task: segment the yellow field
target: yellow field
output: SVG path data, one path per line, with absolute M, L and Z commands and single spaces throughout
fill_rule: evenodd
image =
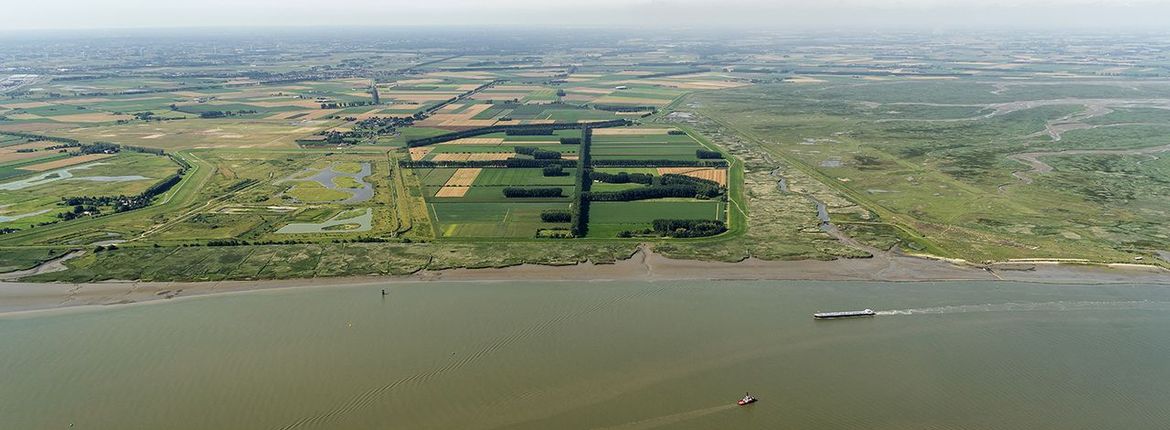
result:
M 470 187 L 483 170 L 480 168 L 462 168 L 456 170 L 452 177 L 448 179 L 444 185 L 436 192 L 435 197 L 461 197 L 465 195 Z
M 35 171 L 43 171 L 80 164 L 114 156 L 111 154 L 88 154 L 79 156 L 69 157 L 63 159 L 40 163 L 19 168 L 22 170 Z
M 713 181 L 723 186 L 727 186 L 728 180 L 727 169 L 709 168 L 681 167 L 661 167 L 657 169 L 659 175 L 670 174 L 677 174 L 702 179 Z
M 24 152 L 8 151 L 6 147 L 5 150 L 0 150 L 0 162 L 6 162 L 22 160 L 41 157 L 46 155 L 46 152 Z
M 488 145 L 498 145 L 504 143 L 504 138 L 462 138 L 443 143 L 444 144 L 465 144 Z
M 486 161 L 505 160 L 515 155 L 514 153 L 509 152 L 507 153 L 446 153 L 438 154 L 431 159 L 434 161 Z
M 413 147 L 409 149 L 409 153 L 411 160 L 418 161 L 422 159 L 434 149 L 434 147 Z

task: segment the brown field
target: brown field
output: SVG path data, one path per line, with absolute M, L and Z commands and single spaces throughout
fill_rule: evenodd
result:
M 317 119 L 335 114 L 341 111 L 341 109 L 319 109 L 314 111 L 313 111 L 307 115 L 297 118 L 300 119 Z
M 562 100 L 567 101 L 584 102 L 588 102 L 593 100 L 598 97 L 592 95 L 576 94 L 570 94 L 562 98 Z
M 93 113 L 76 114 L 66 115 L 61 115 L 45 117 L 54 121 L 63 122 L 89 123 L 106 122 L 110 122 L 118 120 L 123 120 L 133 118 L 129 115 L 114 115 L 110 113 L 102 112 L 95 112 Z
M 34 158 L 43 157 L 51 153 L 46 151 L 30 152 L 22 152 L 8 151 L 0 151 L 0 162 L 7 162 L 23 160 Z
M 209 95 L 207 94 L 198 92 L 190 91 L 179 91 L 170 93 L 182 97 L 187 97 L 194 98 L 205 97 Z
M 483 104 L 476 104 L 468 107 L 457 113 L 437 113 L 432 115 L 426 119 L 417 123 L 419 125 L 433 127 L 481 127 L 493 125 L 496 121 L 492 119 L 486 120 L 474 120 L 473 117 L 486 110 L 491 108 L 491 105 Z
M 481 174 L 482 170 L 481 168 L 463 168 L 457 169 L 453 176 L 443 185 L 446 187 L 454 186 L 467 187 L 472 185 L 477 177 Z
M 504 100 L 521 99 L 527 96 L 529 93 L 505 92 L 482 92 L 469 97 L 473 100 Z
M 395 84 L 410 85 L 425 84 L 440 83 L 444 81 L 442 79 L 430 78 L 421 78 L 419 79 L 412 79 L 400 80 L 394 83 L 397 83 Z
M 278 101 L 241 101 L 241 103 L 251 105 L 262 107 L 275 107 L 290 106 L 301 107 L 309 109 L 318 109 L 321 105 L 313 100 L 305 99 L 297 99 L 288 98 Z
M 19 109 L 36 108 L 43 107 L 52 106 L 52 104 L 44 102 L 36 101 L 31 102 L 7 103 L 2 106 L 12 109 Z
M 685 89 L 695 89 L 699 90 L 710 89 L 722 89 L 739 87 L 748 85 L 750 84 L 738 82 L 718 81 L 698 80 L 694 81 L 678 80 L 644 80 L 636 82 Z
M 670 174 L 677 174 L 702 179 L 713 181 L 723 186 L 727 186 L 728 180 L 727 169 L 709 168 L 681 167 L 661 167 L 657 169 L 659 175 Z
M 434 197 L 443 198 L 453 198 L 462 197 L 466 194 L 470 187 L 453 187 L 445 186 L 440 188 L 434 195 Z
M 580 93 L 589 94 L 606 95 L 616 91 L 612 89 L 607 89 L 584 87 L 577 87 L 565 90 L 570 93 Z
M 476 72 L 469 71 L 467 72 L 432 72 L 427 74 L 427 76 L 431 76 L 445 78 L 476 79 L 482 79 L 487 80 L 495 78 L 495 75 Z
M 511 152 L 504 153 L 444 153 L 438 154 L 432 157 L 432 161 L 486 161 L 505 160 L 514 156 L 515 154 Z
M 451 141 L 442 143 L 445 144 L 456 144 L 454 145 L 463 144 L 490 145 L 498 145 L 504 143 L 504 138 L 462 138 Z
M 445 100 L 454 97 L 454 95 L 434 94 L 412 94 L 390 93 L 380 95 L 384 99 L 389 99 L 397 101 L 418 102 L 423 102 Z
M 42 149 L 59 144 L 54 142 L 44 141 L 35 141 L 37 142 L 32 142 L 15 145 L 7 146 L 0 148 L 0 152 L 6 152 L 10 151 L 14 152 L 18 150 L 25 149 L 34 149 L 38 150 Z
M 674 129 L 662 128 L 603 128 L 593 130 L 593 134 L 598 136 L 613 135 L 663 135 Z
M 820 83 L 825 81 L 820 79 L 804 76 L 795 76 L 788 78 L 784 79 L 784 82 L 795 83 Z
M 594 102 L 601 103 L 628 104 L 647 105 L 665 105 L 671 101 L 668 99 L 660 99 L 644 98 L 611 96 L 613 95 L 599 98 Z
M 452 177 L 436 192 L 435 197 L 461 197 L 465 195 L 469 188 L 482 171 L 482 168 L 462 168 L 456 170 Z
M 526 92 L 543 89 L 542 87 L 533 85 L 500 85 L 492 87 L 493 91 L 497 90 L 503 92 Z
M 19 170 L 38 171 L 36 172 L 60 168 L 102 159 L 112 157 L 112 154 L 89 154 L 85 155 L 77 156 L 22 167 Z
M 413 147 L 409 149 L 409 153 L 411 160 L 416 161 L 421 160 L 435 148 L 433 147 L 425 146 L 423 147 Z

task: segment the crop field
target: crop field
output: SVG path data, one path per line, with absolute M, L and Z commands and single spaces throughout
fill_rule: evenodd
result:
M 579 180 L 576 169 L 565 167 L 559 175 L 545 175 L 543 168 L 493 167 L 478 169 L 441 167 L 414 169 L 438 236 L 456 238 L 497 237 L 535 237 L 548 230 L 568 230 L 570 222 L 541 222 L 542 211 L 552 208 L 571 210 L 581 197 L 575 194 Z M 684 168 L 657 167 L 656 163 L 675 161 L 698 162 L 696 151 L 707 148 L 687 134 L 673 127 L 620 127 L 594 129 L 589 146 L 593 159 L 625 160 L 635 165 L 627 168 L 596 167 L 598 172 L 614 174 L 637 173 L 657 177 L 667 174 L 680 174 L 711 181 L 713 185 L 728 187 L 727 168 L 697 167 Z M 582 139 L 582 130 L 555 130 L 549 135 L 513 135 L 494 133 L 428 145 L 426 152 L 411 148 L 410 159 L 434 162 L 461 162 L 500 159 L 532 159 L 511 149 L 526 146 L 560 154 L 561 158 L 576 161 L 585 145 L 560 143 L 561 138 Z M 588 237 L 616 238 L 621 231 L 648 229 L 654 220 L 676 218 L 727 221 L 725 201 L 673 197 L 629 202 L 595 202 L 601 217 L 589 216 Z M 535 197 L 508 197 L 504 191 L 509 188 L 556 188 L 560 195 Z M 604 192 L 643 188 L 647 184 L 592 182 L 593 191 Z M 478 205 L 484 208 L 481 218 L 468 212 Z

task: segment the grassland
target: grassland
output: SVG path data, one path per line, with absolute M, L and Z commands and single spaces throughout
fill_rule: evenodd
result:
M 1151 113 L 1109 112 L 1111 106 L 1141 104 L 1159 106 L 1170 86 L 1143 82 L 1124 88 L 1113 85 L 1062 83 L 1000 86 L 993 82 L 959 80 L 940 82 L 891 81 L 859 83 L 829 78 L 822 83 L 766 86 L 747 91 L 708 92 L 698 98 L 706 113 L 801 172 L 810 175 L 876 215 L 876 219 L 863 220 L 849 214 L 838 217 L 847 232 L 880 247 L 912 236 L 917 243 L 907 247 L 939 255 L 978 261 L 1017 258 L 1085 258 L 1098 261 L 1157 260 L 1157 252 L 1170 246 L 1161 203 L 1167 201 L 1163 158 L 1142 149 L 1164 146 L 1161 123 L 1143 123 Z M 1017 159 L 1023 153 L 1051 162 L 1050 172 L 1036 171 Z M 975 117 L 935 108 L 939 106 L 978 111 Z

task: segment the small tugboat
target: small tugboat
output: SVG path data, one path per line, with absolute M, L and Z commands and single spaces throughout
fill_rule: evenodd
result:
M 871 309 L 865 309 L 858 311 L 823 312 L 813 314 L 814 319 L 827 319 L 844 318 L 867 317 L 871 317 L 876 315 L 876 312 Z
M 737 401 L 738 406 L 743 406 L 748 405 L 759 400 L 758 399 L 745 392 L 745 396 L 741 399 Z

